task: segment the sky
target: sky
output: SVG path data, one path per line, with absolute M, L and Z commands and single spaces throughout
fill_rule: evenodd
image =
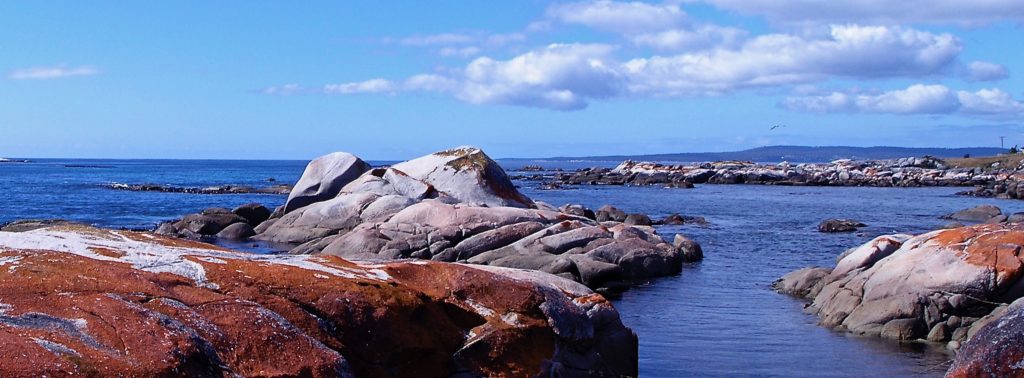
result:
M 404 159 L 460 145 L 480 146 L 492 157 L 580 156 L 740 150 L 765 145 L 820 145 L 938 147 L 998 146 L 1003 135 L 1008 146 L 1024 142 L 1024 5 L 1020 0 L 852 0 L 848 1 L 702 0 L 651 2 L 434 1 L 430 2 L 341 1 L 91 2 L 0 1 L 0 157 L 268 159 L 307 159 L 335 151 L 348 151 L 367 159 Z

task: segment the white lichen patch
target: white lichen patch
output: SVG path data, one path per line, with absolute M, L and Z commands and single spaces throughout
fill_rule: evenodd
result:
M 127 263 L 138 269 L 155 273 L 170 273 L 194 280 L 199 287 L 219 288 L 216 284 L 208 281 L 204 267 L 199 262 L 219 264 L 225 264 L 230 260 L 254 261 L 268 267 L 275 265 L 285 265 L 332 276 L 386 281 L 392 279 L 385 271 L 372 267 L 355 268 L 335 266 L 325 259 L 307 256 L 260 255 L 220 250 L 212 246 L 208 249 L 200 247 L 185 247 L 161 244 L 158 238 L 148 234 L 143 234 L 148 240 L 136 240 L 117 231 L 103 230 L 71 230 L 59 228 L 44 228 L 25 232 L 0 232 L 0 250 L 29 250 L 62 252 L 101 261 Z M 17 263 L 23 256 L 0 257 L 0 266 Z M 96 253 L 97 249 L 119 251 L 121 256 L 112 256 Z
M 465 303 L 469 306 L 478 314 L 485 317 L 492 317 L 495 315 L 495 311 L 471 299 L 466 299 Z
M 518 313 L 513 312 L 509 312 L 502 315 L 501 318 L 505 323 L 510 325 L 514 327 L 520 328 L 524 325 L 519 321 Z
M 37 344 L 54 354 L 61 355 L 71 355 L 80 357 L 81 355 L 76 351 L 62 344 L 47 340 L 39 338 L 32 338 Z

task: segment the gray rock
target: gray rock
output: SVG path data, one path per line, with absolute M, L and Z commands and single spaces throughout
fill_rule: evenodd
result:
M 271 211 L 263 205 L 256 203 L 252 203 L 248 204 L 242 205 L 231 211 L 235 214 L 245 218 L 248 224 L 254 226 L 258 225 L 270 218 L 271 214 Z
M 652 221 L 648 216 L 644 214 L 630 214 L 624 219 L 623 223 L 630 225 L 647 226 L 652 226 Z
M 228 210 L 226 213 L 216 212 L 212 212 L 205 214 L 191 214 L 186 216 L 174 225 L 179 231 L 187 230 L 193 233 L 201 235 L 214 235 L 230 225 L 235 223 L 246 222 L 246 219 L 232 213 Z
M 599 222 L 613 221 L 618 222 L 622 222 L 626 220 L 627 214 L 613 206 L 607 205 L 600 207 L 596 212 L 596 220 Z
M 292 190 L 285 205 L 284 213 L 288 213 L 311 204 L 333 198 L 338 194 L 342 187 L 354 180 L 372 167 L 352 154 L 341 152 L 336 152 L 315 159 L 308 164 L 301 177 Z
M 1017 223 L 1024 222 L 1024 212 L 1020 212 L 1012 214 L 1011 214 L 1006 221 L 1006 222 L 1011 223 Z
M 673 246 L 677 248 L 682 255 L 683 262 L 693 262 L 702 260 L 704 256 L 701 245 L 689 238 L 680 234 L 675 234 L 673 242 Z
M 219 238 L 231 240 L 244 240 L 256 234 L 252 227 L 248 223 L 240 222 L 229 225 L 215 235 Z
M 997 216 L 1002 214 L 1001 209 L 995 206 L 989 205 L 981 205 L 973 208 L 967 209 L 943 216 L 944 219 L 971 222 L 984 222 Z
M 854 232 L 860 227 L 866 226 L 866 224 L 854 220 L 846 219 L 828 219 L 821 222 L 817 227 L 819 232 L 828 233 L 850 232 Z

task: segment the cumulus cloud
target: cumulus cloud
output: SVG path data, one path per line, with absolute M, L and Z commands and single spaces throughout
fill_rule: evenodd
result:
M 679 26 L 685 22 L 687 16 L 677 4 L 662 4 L 658 5 L 639 2 L 619 2 L 605 0 L 585 1 L 555 5 L 548 8 L 547 17 L 564 23 L 581 25 L 600 30 L 622 33 L 635 33 L 647 31 L 657 31 L 669 29 Z
M 773 34 L 758 36 L 732 48 L 721 46 L 711 49 L 672 55 L 635 58 L 623 61 L 614 57 L 615 47 L 604 44 L 554 44 L 504 60 L 487 57 L 475 58 L 464 67 L 441 74 L 418 75 L 403 81 L 393 82 L 382 79 L 326 86 L 322 92 L 336 94 L 420 92 L 443 93 L 472 104 L 505 104 L 563 110 L 583 109 L 590 101 L 614 98 L 670 97 L 717 95 L 743 89 L 815 83 L 833 77 L 858 78 L 922 77 L 940 73 L 954 62 L 961 49 L 960 42 L 950 34 L 935 34 L 902 27 L 866 27 L 854 25 L 836 25 L 828 34 L 816 36 Z
M 971 1 L 935 0 L 905 0 L 901 1 L 881 0 L 791 0 L 787 1 L 767 0 L 698 0 L 713 5 L 721 9 L 732 10 L 743 14 L 763 16 L 773 21 L 794 22 L 921 23 L 977 25 L 1003 21 L 1024 21 L 1024 9 L 1019 0 L 977 0 Z
M 1005 79 L 1009 77 L 1008 69 L 1004 66 L 994 63 L 979 61 L 973 61 L 964 66 L 962 75 L 966 80 L 974 82 L 983 81 L 993 81 Z
M 835 92 L 817 95 L 786 98 L 780 105 L 784 108 L 796 111 L 823 113 L 843 112 L 848 113 L 910 114 L 927 114 L 931 115 L 952 114 L 978 115 L 1005 118 L 1024 117 L 1024 103 L 1014 99 L 1009 94 L 998 89 L 983 89 L 975 92 L 954 90 L 943 85 L 916 84 L 907 88 L 889 91 L 860 93 L 856 91 L 844 92 Z
M 736 49 L 717 49 L 707 52 L 633 59 L 624 63 L 624 68 L 631 79 L 631 90 L 636 93 L 645 93 L 655 96 L 676 96 L 717 94 L 739 89 L 815 82 L 829 77 L 872 78 L 924 76 L 937 73 L 950 65 L 961 51 L 961 43 L 951 34 L 935 34 L 902 27 L 867 27 L 855 25 L 837 25 L 831 27 L 831 33 L 822 37 L 810 37 L 786 34 L 772 34 L 755 37 Z
M 54 79 L 70 77 L 87 76 L 95 75 L 99 73 L 97 69 L 91 66 L 65 67 L 67 66 L 51 66 L 47 67 L 33 67 L 16 70 L 9 74 L 9 78 L 15 80 L 37 80 Z

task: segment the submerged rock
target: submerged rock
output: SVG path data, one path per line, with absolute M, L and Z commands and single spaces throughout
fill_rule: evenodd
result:
M 999 309 L 999 304 L 1010 302 L 1024 295 L 1022 276 L 1024 269 L 1020 254 L 1024 241 L 1024 225 L 1015 224 L 987 224 L 935 231 L 914 237 L 907 235 L 881 236 L 842 255 L 833 269 L 814 268 L 793 272 L 776 281 L 774 288 L 778 291 L 807 298 L 812 301 L 806 310 L 819 316 L 822 325 L 848 330 L 856 333 L 905 340 L 930 338 L 934 341 L 951 341 L 950 346 L 954 347 L 964 340 L 982 323 L 979 319 Z M 935 329 L 941 323 L 945 329 Z
M 637 337 L 622 324 L 616 311 L 605 298 L 572 281 L 529 271 L 428 262 L 354 263 L 332 256 L 274 256 L 239 253 L 200 243 L 143 233 L 103 230 L 81 226 L 59 225 L 17 233 L 0 231 L 0 310 L 0 341 L 4 346 L 0 375 L 7 376 L 346 376 L 635 376 L 637 372 Z

